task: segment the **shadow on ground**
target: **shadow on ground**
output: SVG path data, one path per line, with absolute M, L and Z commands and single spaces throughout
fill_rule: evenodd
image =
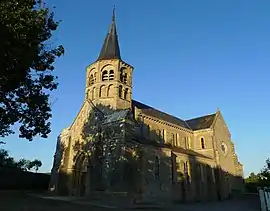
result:
M 32 197 L 23 192 L 15 191 L 0 191 L 0 211 L 20 211 L 18 210 L 26 211 L 72 211 L 76 210 L 85 211 L 92 211 L 113 210 L 109 208 L 101 208 L 84 204 L 76 204 L 74 203 L 55 200 L 41 199 L 36 197 Z M 244 196 L 233 199 L 221 201 L 221 202 L 196 203 L 192 204 L 172 205 L 173 206 L 160 208 L 157 210 L 169 210 L 174 211 L 178 210 L 185 211 L 221 211 L 225 210 L 234 211 L 259 211 L 260 209 L 259 199 L 258 195 L 244 195 Z M 133 209 L 116 209 L 119 210 L 135 210 Z M 156 210 L 156 208 L 154 209 L 149 208 L 146 210 Z

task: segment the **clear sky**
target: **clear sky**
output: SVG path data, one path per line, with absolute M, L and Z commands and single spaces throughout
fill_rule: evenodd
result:
M 166 0 L 161 1 L 147 0 L 128 1 L 120 0 L 73 1 L 55 0 L 47 0 L 47 4 L 54 10 L 57 19 L 63 20 L 59 29 L 54 35 L 53 40 L 56 44 L 63 44 L 66 50 L 65 55 L 57 61 L 55 74 L 59 76 L 59 89 L 52 94 L 53 107 L 52 132 L 48 139 L 36 138 L 31 144 L 25 140 L 20 140 L 16 134 L 5 139 L 7 143 L 5 147 L 17 159 L 23 157 L 28 159 L 39 158 L 43 163 L 42 172 L 50 172 L 57 137 L 61 130 L 70 125 L 78 112 L 83 101 L 84 95 L 86 67 L 97 58 L 110 23 L 113 4 L 116 4 L 116 20 L 122 57 L 127 62 L 135 67 L 133 78 L 133 98 L 181 118 L 186 119 L 214 112 L 219 107 L 231 132 L 237 154 L 244 165 L 245 176 L 252 171 L 258 172 L 263 166 L 265 160 L 270 154 L 270 37 L 270 0 L 225 0 L 221 1 L 211 0 Z

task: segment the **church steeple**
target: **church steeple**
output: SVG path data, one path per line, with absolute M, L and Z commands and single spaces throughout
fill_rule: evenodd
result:
M 103 44 L 101 51 L 97 60 L 99 61 L 102 60 L 117 59 L 121 59 L 120 52 L 120 51 L 117 34 L 115 20 L 115 6 L 113 9 L 112 20 L 112 22 L 110 26 L 109 30 Z

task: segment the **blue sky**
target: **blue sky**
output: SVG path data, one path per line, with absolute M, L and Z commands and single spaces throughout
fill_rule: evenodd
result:
M 240 161 L 244 164 L 245 176 L 252 171 L 258 172 L 264 164 L 265 159 L 270 155 L 270 131 L 269 126 L 270 110 L 270 0 L 228 0 L 224 1 L 208 0 L 174 0 L 152 1 L 138 0 L 134 1 L 114 0 L 78 1 L 47 0 L 49 7 L 56 6 L 54 10 L 57 19 L 61 19 L 62 23 L 52 40 L 56 44 L 63 44 L 66 50 L 65 55 L 57 61 L 55 74 L 59 77 L 60 88 L 52 94 L 53 107 L 52 132 L 48 139 L 36 138 L 32 143 L 19 139 L 17 134 L 10 136 L 4 140 L 8 143 L 4 146 L 17 159 L 23 157 L 29 159 L 37 158 L 42 160 L 43 164 L 41 171 L 50 172 L 57 137 L 61 130 L 71 124 L 83 101 L 85 84 L 85 68 L 97 58 L 110 23 L 113 4 L 116 4 L 116 19 L 122 57 L 127 62 L 135 67 L 133 78 L 133 98 L 181 118 L 186 119 L 214 112 L 219 107 L 231 132 Z

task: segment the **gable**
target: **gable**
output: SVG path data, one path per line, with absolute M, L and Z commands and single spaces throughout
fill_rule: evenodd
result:
M 229 128 L 228 127 L 220 111 L 218 111 L 216 115 L 216 119 L 215 117 L 212 127 L 215 128 L 220 127 L 221 125 L 221 127 L 226 129 L 226 131 L 230 134 Z

